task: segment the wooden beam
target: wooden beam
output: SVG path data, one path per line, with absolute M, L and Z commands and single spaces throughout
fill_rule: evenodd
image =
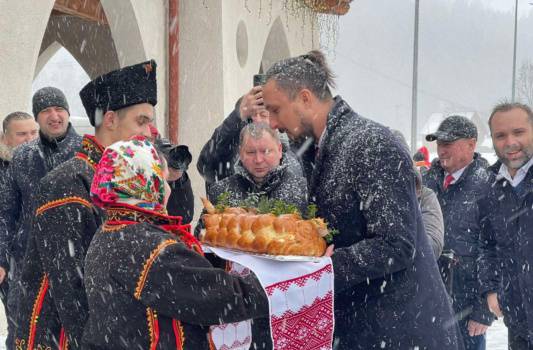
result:
M 168 135 L 171 142 L 175 144 L 179 143 L 179 20 L 179 0 L 169 0 L 168 37 L 168 99 L 169 112 L 168 115 Z
M 102 6 L 99 0 L 56 0 L 53 9 L 55 13 L 59 13 L 62 15 L 67 15 L 74 16 L 85 19 L 91 21 L 106 25 L 108 24 L 106 16 Z

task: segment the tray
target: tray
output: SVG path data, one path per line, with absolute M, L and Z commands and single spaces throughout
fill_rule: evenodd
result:
M 212 247 L 214 248 L 226 251 L 233 253 L 241 254 L 245 254 L 267 259 L 279 261 L 292 262 L 319 262 L 321 257 L 307 256 L 298 256 L 278 255 L 274 255 L 258 253 L 249 252 L 235 249 L 219 247 Z M 202 248 L 205 253 L 213 253 L 211 249 L 212 248 L 209 244 L 202 243 Z

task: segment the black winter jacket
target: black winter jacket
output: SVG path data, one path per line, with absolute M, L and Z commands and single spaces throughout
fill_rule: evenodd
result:
M 41 182 L 41 190 L 37 200 L 36 218 L 30 235 L 21 276 L 21 283 L 23 290 L 20 297 L 17 315 L 18 327 L 16 337 L 16 345 L 33 344 L 32 348 L 56 348 L 59 343 L 67 344 L 69 349 L 80 349 L 84 326 L 88 318 L 88 307 L 83 280 L 85 256 L 92 237 L 103 220 L 103 214 L 101 210 L 93 206 L 90 197 L 90 189 L 94 173 L 94 168 L 102 156 L 103 149 L 94 137 L 86 135 L 83 139 L 82 147 L 75 157 L 60 165 L 49 173 Z
M 2 196 L 0 196 L 0 266 L 6 266 L 8 257 L 12 257 L 17 262 L 22 260 L 26 249 L 26 244 L 34 215 L 35 207 L 35 197 L 38 191 L 39 183 L 44 176 L 58 165 L 73 157 L 80 146 L 82 137 L 77 134 L 70 124 L 66 136 L 60 141 L 50 141 L 41 134 L 39 138 L 16 148 L 10 166 L 10 175 L 3 184 L 5 186 L 0 189 Z M 20 219 L 20 225 L 16 224 Z
M 12 152 L 6 144 L 0 143 L 0 182 L 4 179 L 7 174 L 7 170 L 12 157 Z
M 283 201 L 288 204 L 296 205 L 302 214 L 306 213 L 308 201 L 307 183 L 304 177 L 293 172 L 291 167 L 287 165 L 286 161 L 287 157 L 284 154 L 281 164 L 269 173 L 261 184 L 256 184 L 247 170 L 245 169 L 240 161 L 235 166 L 235 173 L 227 178 L 211 185 L 208 190 L 208 197 L 212 203 L 217 203 L 218 196 L 226 191 L 230 193 L 229 201 L 232 206 L 236 206 L 244 200 L 253 195 L 257 197 L 265 196 L 270 199 L 278 199 Z
M 480 295 L 485 299 L 488 292 L 498 292 L 499 305 L 504 315 L 504 323 L 517 334 L 528 339 L 533 345 L 533 299 L 531 295 L 533 288 L 533 273 L 531 267 L 533 263 L 533 167 L 530 168 L 525 179 L 518 185 L 522 187 L 519 195 L 506 179 L 497 176 L 502 163 L 498 162 L 489 168 L 491 175 L 491 184 L 488 194 L 480 203 L 480 211 L 482 219 L 481 242 L 479 261 L 479 276 L 481 284 Z
M 114 212 L 106 211 L 107 221 L 96 233 L 87 252 L 85 270 L 85 283 L 90 310 L 90 314 L 83 340 L 89 349 L 210 349 L 207 326 L 222 323 L 236 322 L 268 314 L 268 302 L 265 294 L 257 279 L 253 275 L 242 277 L 230 275 L 221 269 L 215 268 L 200 254 L 189 248 L 175 235 L 169 232 L 176 223 L 170 218 L 129 208 L 115 208 Z
M 478 268 L 477 260 L 479 253 L 480 218 L 479 207 L 479 200 L 485 196 L 490 185 L 489 180 L 489 175 L 486 169 L 488 162 L 475 152 L 473 160 L 466 168 L 459 179 L 444 191 L 443 187 L 445 172 L 437 158 L 433 161 L 431 167 L 423 176 L 424 184 L 435 192 L 439 201 L 443 215 L 445 232 L 444 237 L 444 250 L 454 250 L 458 262 L 454 267 L 452 290 L 453 307 L 455 312 L 469 314 L 468 318 L 486 325 L 491 325 L 494 317 L 488 308 L 486 301 L 481 298 L 479 293 Z
M 332 257 L 335 274 L 335 341 L 339 349 L 432 349 L 457 349 L 462 347 L 458 338 L 451 307 L 442 281 L 423 225 L 415 191 L 415 175 L 410 156 L 388 128 L 357 115 L 340 97 L 335 97 L 332 109 L 329 114 L 310 189 L 311 199 L 315 200 L 319 210 L 319 216 L 324 217 L 331 227 L 339 230 L 339 234 L 334 236 L 335 251 Z
M 187 172 L 183 172 L 182 176 L 178 180 L 170 182 L 171 192 L 167 205 L 167 210 L 170 216 L 181 216 L 183 223 L 189 224 L 192 220 L 194 215 L 194 197 L 191 182 Z

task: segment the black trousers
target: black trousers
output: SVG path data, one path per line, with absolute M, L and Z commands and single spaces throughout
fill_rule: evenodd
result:
M 8 276 L 6 276 L 2 284 L 0 284 L 0 298 L 4 307 L 4 309 L 7 321 L 7 329 L 8 335 L 6 339 L 6 350 L 10 350 L 14 348 L 13 343 L 13 327 L 12 312 L 11 314 L 8 301 L 9 287 Z
M 527 338 L 517 334 L 511 329 L 509 327 L 508 332 L 508 342 L 509 350 L 533 350 L 533 344 L 530 343 Z

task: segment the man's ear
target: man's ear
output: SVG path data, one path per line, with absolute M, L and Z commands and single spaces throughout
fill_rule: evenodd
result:
M 110 110 L 105 113 L 103 117 L 103 125 L 106 129 L 115 130 L 118 126 L 118 116 L 116 112 Z
M 298 95 L 302 103 L 307 107 L 309 106 L 311 102 L 313 97 L 312 93 L 309 89 L 305 89 L 305 88 L 299 91 Z
M 471 139 L 470 139 L 468 143 L 471 150 L 474 151 L 475 151 L 477 142 L 477 140 L 473 138 Z

